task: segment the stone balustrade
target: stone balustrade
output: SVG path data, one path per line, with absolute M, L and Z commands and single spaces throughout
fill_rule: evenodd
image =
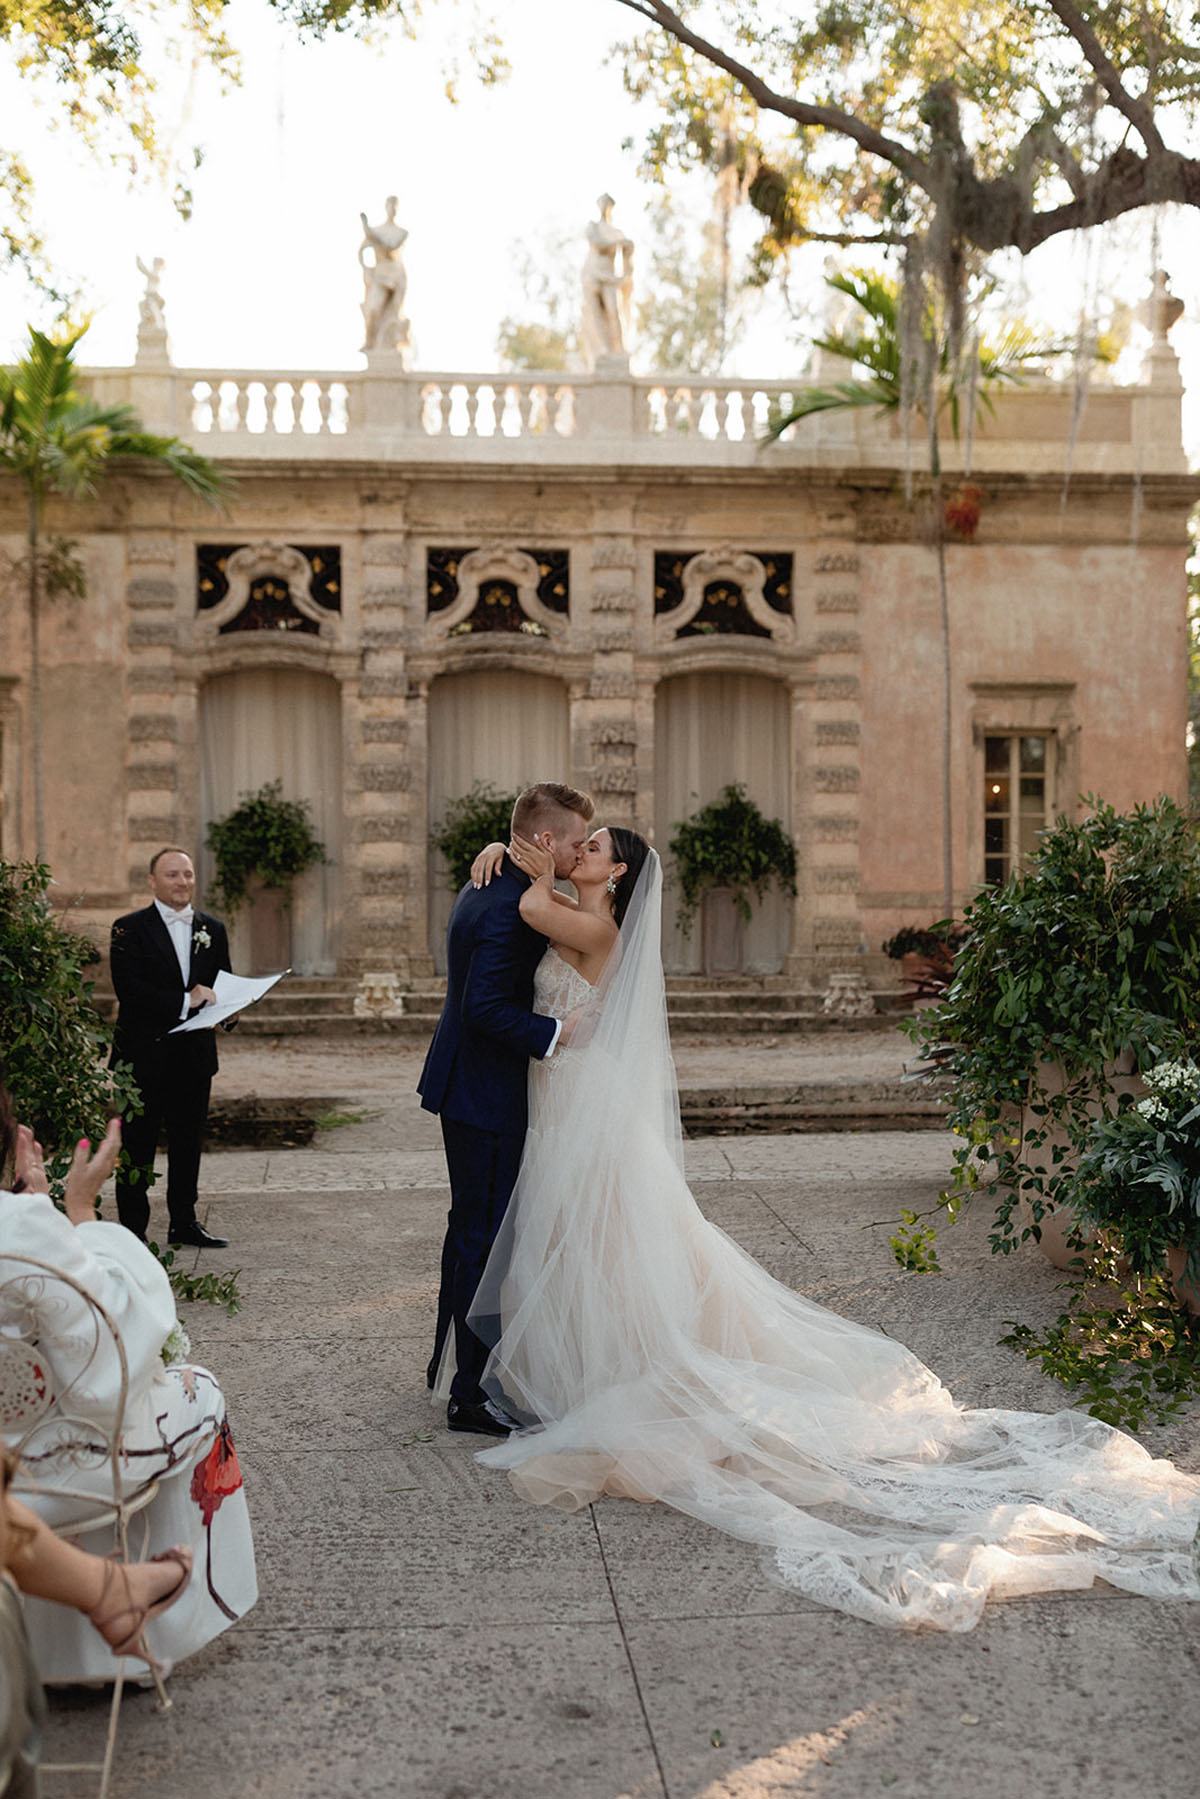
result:
M 181 369 L 149 364 L 89 371 L 86 378 L 99 399 L 132 403 L 150 429 L 174 432 L 221 459 L 305 460 L 374 457 L 386 460 L 581 464 L 624 460 L 636 465 L 754 465 L 763 456 L 842 466 L 921 466 L 926 451 L 920 423 L 906 436 L 897 417 L 863 411 L 825 412 L 794 426 L 778 444 L 767 445 L 769 421 L 788 409 L 804 382 L 630 374 L 622 363 L 590 373 L 407 371 L 375 358 L 371 367 L 358 371 Z M 976 430 L 971 463 L 978 469 L 1019 467 L 1033 472 L 1067 466 L 1081 473 L 1169 473 L 1183 471 L 1178 368 L 1169 350 L 1170 362 L 1149 358 L 1145 383 L 1119 386 L 1097 374 L 1080 414 L 1070 382 L 1037 375 L 999 396 Z M 947 427 L 943 458 L 952 469 L 962 456 Z

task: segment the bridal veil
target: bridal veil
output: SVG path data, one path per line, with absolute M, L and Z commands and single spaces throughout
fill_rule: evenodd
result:
M 1152 1458 L 1134 1439 L 1083 1414 L 963 1409 L 920 1360 L 894 1341 L 818 1306 L 781 1285 L 701 1214 L 684 1180 L 677 1091 L 670 1049 L 661 956 L 662 865 L 650 853 L 602 980 L 587 996 L 569 1048 L 532 1071 L 530 1128 L 517 1188 L 473 1310 L 472 1324 L 493 1346 L 485 1385 L 530 1425 L 478 1458 L 508 1471 L 518 1491 L 534 1502 L 575 1510 L 604 1494 L 666 1502 L 718 1529 L 764 1547 L 774 1577 L 814 1600 L 882 1625 L 969 1630 L 987 1598 L 1109 1583 L 1144 1596 L 1200 1598 L 1192 1547 L 1200 1517 L 1200 1480 Z

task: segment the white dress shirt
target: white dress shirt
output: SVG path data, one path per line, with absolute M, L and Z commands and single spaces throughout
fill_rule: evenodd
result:
M 194 911 L 191 905 L 181 910 L 175 910 L 156 898 L 153 902 L 167 928 L 179 964 L 185 992 L 183 1005 L 180 1015 L 181 1022 L 186 1018 L 191 1008 L 187 996 L 189 982 Z

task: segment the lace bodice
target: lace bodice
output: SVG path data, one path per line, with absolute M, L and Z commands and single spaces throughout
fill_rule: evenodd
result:
M 537 1013 L 561 1020 L 585 1002 L 592 994 L 592 986 L 550 946 L 546 951 L 536 969 L 534 983 L 534 1008 Z

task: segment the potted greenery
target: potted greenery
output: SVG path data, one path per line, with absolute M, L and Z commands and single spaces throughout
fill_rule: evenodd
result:
M 253 972 L 263 972 L 290 961 L 290 905 L 294 880 L 310 867 L 327 863 L 324 846 L 313 830 L 307 801 L 284 800 L 281 780 L 274 780 L 252 794 L 244 794 L 236 808 L 222 820 L 210 822 L 205 841 L 215 858 L 216 873 L 207 893 L 214 905 L 232 914 L 251 901 L 251 964 Z
M 1132 1275 L 1146 1279 L 1168 1272 L 1177 1297 L 1194 1313 L 1200 1312 L 1200 1069 L 1190 1060 L 1163 1061 L 1145 1073 L 1146 1097 L 1125 1103 L 1115 1115 L 1098 1120 L 1072 1174 L 1063 1183 L 1065 1194 L 1085 1225 L 1107 1237 Z
M 949 984 L 953 974 L 955 954 L 967 937 L 967 931 L 950 919 L 944 919 L 925 927 L 905 926 L 882 944 L 882 954 L 900 963 L 901 976 L 911 989 L 914 997 L 924 998 L 940 995 Z
M 1064 1189 L 1098 1122 L 1118 1114 L 1122 1093 L 1138 1092 L 1137 1073 L 1179 1053 L 1200 1031 L 1200 844 L 1189 820 L 1172 800 L 1162 798 L 1123 815 L 1090 799 L 1091 813 L 1078 824 L 1061 820 L 1044 836 L 1027 872 L 1015 874 L 1003 887 L 983 889 L 964 915 L 968 936 L 957 954 L 953 981 L 939 1004 L 925 1010 L 906 1027 L 951 1081 L 947 1122 L 959 1138 L 954 1181 L 942 1198 L 952 1213 L 972 1192 L 984 1191 L 996 1202 L 991 1247 L 1009 1253 L 1023 1238 L 1040 1237 L 1044 1219 L 1067 1197 Z
M 430 846 L 445 858 L 451 888 L 455 893 L 469 880 L 471 864 L 481 848 L 491 841 L 507 842 L 510 832 L 512 811 L 518 796 L 517 792 L 504 792 L 485 781 L 476 781 L 467 793 L 447 803 L 442 824 L 430 833 Z
M 725 785 L 718 797 L 678 824 L 668 844 L 680 893 L 676 921 L 684 935 L 690 935 L 697 913 L 705 900 L 719 893 L 740 925 L 752 918 L 751 895 L 757 902 L 773 880 L 786 892 L 795 895 L 797 864 L 795 844 L 778 819 L 768 820 L 740 783 Z

